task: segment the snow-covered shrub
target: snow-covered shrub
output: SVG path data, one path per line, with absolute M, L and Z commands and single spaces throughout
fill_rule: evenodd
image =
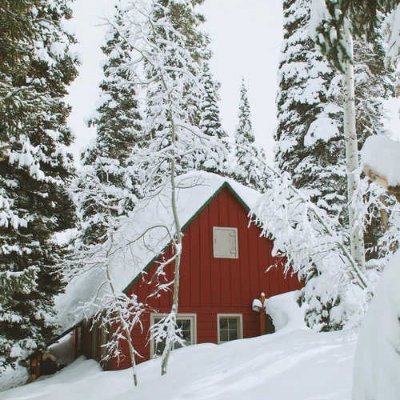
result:
M 324 210 L 319 209 L 310 199 L 306 192 L 295 189 L 288 174 L 284 173 L 270 179 L 270 187 L 263 195 L 253 210 L 255 222 L 263 228 L 263 234 L 275 240 L 273 254 L 282 256 L 285 263 L 285 272 L 296 274 L 305 281 L 305 287 L 301 293 L 300 301 L 307 304 L 306 319 L 308 325 L 314 329 L 323 330 L 339 329 L 346 325 L 351 326 L 358 323 L 368 297 L 368 279 L 353 260 L 345 244 L 345 239 L 339 234 L 340 230 L 336 229 L 335 223 Z

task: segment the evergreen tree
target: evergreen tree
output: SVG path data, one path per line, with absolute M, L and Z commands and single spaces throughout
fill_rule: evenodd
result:
M 280 68 L 280 89 L 278 99 L 278 127 L 275 138 L 277 142 L 276 153 L 276 161 L 280 169 L 290 172 L 296 186 L 310 190 L 312 197 L 318 206 L 324 209 L 333 217 L 339 220 L 343 227 L 347 224 L 347 213 L 346 174 L 343 131 L 343 92 L 342 75 L 333 70 L 309 37 L 307 25 L 310 17 L 310 0 L 297 0 L 284 2 L 285 18 L 285 41 Z M 368 136 L 382 133 L 383 129 L 382 121 L 383 113 L 382 100 L 393 93 L 393 71 L 384 65 L 382 40 L 379 36 L 372 44 L 360 40 L 355 43 L 356 108 L 357 118 L 358 145 L 360 149 Z M 335 187 L 329 183 L 335 181 Z
M 356 126 L 358 142 L 358 149 L 361 150 L 367 138 L 373 135 L 380 135 L 384 133 L 383 119 L 385 114 L 382 100 L 394 96 L 395 76 L 393 68 L 385 63 L 382 35 L 378 34 L 375 39 L 369 43 L 361 39 L 355 41 L 354 46 L 355 96 L 356 94 Z M 373 191 L 364 195 L 364 203 L 368 202 L 372 203 L 368 210 L 369 220 L 365 228 L 364 239 L 367 260 L 379 257 L 379 250 L 378 244 L 379 240 L 383 236 L 385 228 L 382 222 L 381 209 L 376 203 L 379 202 L 379 198 L 375 200 L 375 205 L 373 199 L 381 195 Z
M 129 44 L 120 36 L 119 29 L 121 28 L 123 12 L 120 8 L 116 8 L 114 23 L 109 33 L 109 37 L 105 45 L 102 49 L 107 60 L 103 68 L 104 78 L 100 85 L 103 102 L 97 109 L 97 116 L 88 123 L 97 128 L 96 142 L 82 154 L 82 162 L 83 166 L 75 186 L 80 218 L 80 237 L 78 242 L 88 246 L 98 244 L 106 239 L 107 230 L 116 223 L 116 217 L 127 214 L 134 206 L 137 192 L 135 186 L 135 182 L 129 178 L 129 170 L 128 159 L 135 146 L 144 139 L 141 135 L 141 117 L 136 92 L 136 86 L 131 80 L 125 66 L 129 62 L 130 50 Z
M 218 91 L 220 87 L 220 83 L 216 82 L 211 73 L 208 61 L 203 61 L 203 69 L 200 81 L 204 92 L 200 102 L 198 105 L 200 117 L 199 127 L 202 133 L 213 140 L 217 145 L 209 148 L 209 154 L 195 154 L 195 168 L 223 175 L 228 175 L 228 166 L 229 146 L 227 140 L 227 135 L 222 126 L 220 115 Z
M 307 190 L 316 204 L 336 220 L 337 231 L 345 238 L 349 238 L 351 234 L 346 233 L 349 229 L 348 196 L 346 186 L 346 163 L 343 117 L 344 103 L 344 89 L 342 75 L 333 69 L 311 40 L 308 30 L 311 0 L 289 0 L 284 2 L 285 26 L 285 41 L 280 69 L 280 92 L 278 98 L 278 115 L 279 123 L 276 135 L 277 145 L 276 160 L 280 169 L 291 173 L 295 186 Z M 359 148 L 369 135 L 380 133 L 382 129 L 382 99 L 390 94 L 392 86 L 391 71 L 384 66 L 381 57 L 382 47 L 378 38 L 372 45 L 360 40 L 355 43 L 355 77 L 357 84 L 356 101 L 358 142 Z M 330 309 L 343 300 L 334 297 L 326 304 L 320 303 L 320 298 L 327 297 L 319 294 L 315 279 L 320 279 L 320 272 L 317 267 L 309 277 L 309 284 L 305 292 L 309 297 L 307 301 L 313 304 L 308 315 L 308 320 L 311 325 L 321 323 L 328 329 L 341 327 L 330 323 Z M 380 222 L 375 218 L 367 229 L 367 245 L 371 247 L 378 242 L 378 237 L 381 233 L 379 228 Z M 378 215 L 377 209 L 371 211 Z
M 335 79 L 335 73 L 315 47 L 308 33 L 310 6 L 310 0 L 287 0 L 283 2 L 285 22 L 284 31 L 284 43 L 279 71 L 280 75 L 280 88 L 277 100 L 278 110 L 278 126 L 275 137 L 277 143 L 275 158 L 279 169 L 290 173 L 296 187 L 307 189 L 316 204 L 327 211 L 333 217 L 339 219 L 342 215 L 346 200 L 345 192 L 346 188 L 344 165 L 344 148 L 341 117 L 342 110 L 335 95 L 336 89 L 339 84 Z
M 220 119 L 218 103 L 218 91 L 219 85 L 214 79 L 210 71 L 208 61 L 210 57 L 210 52 L 208 48 L 209 38 L 199 28 L 205 17 L 197 12 L 197 6 L 203 2 L 198 0 L 187 0 L 183 1 L 171 0 L 158 0 L 153 3 L 153 21 L 161 21 L 168 18 L 173 26 L 185 41 L 185 48 L 189 51 L 194 63 L 190 66 L 185 66 L 193 77 L 185 82 L 195 83 L 202 88 L 200 97 L 198 89 L 188 86 L 184 88 L 186 102 L 184 107 L 189 110 L 190 120 L 182 121 L 183 124 L 189 124 L 196 127 L 200 131 L 191 133 L 192 144 L 188 144 L 188 149 L 192 148 L 194 150 L 185 152 L 177 165 L 176 172 L 182 174 L 191 170 L 204 170 L 226 175 L 228 170 L 228 146 L 225 133 L 222 128 Z M 162 89 L 163 82 L 160 81 L 158 89 L 154 84 L 146 92 L 146 113 L 155 117 L 159 112 L 160 106 L 157 102 L 158 94 Z M 159 126 L 154 126 L 151 142 L 163 131 L 168 138 L 169 129 L 162 124 L 169 119 L 158 114 L 157 118 L 160 122 Z M 170 68 L 181 68 L 181 63 L 178 56 L 173 55 L 169 61 Z M 149 81 L 153 78 L 156 73 L 154 67 L 145 62 Z M 169 162 L 159 164 L 159 171 L 168 174 L 169 168 Z M 163 32 L 164 28 L 162 24 L 157 26 L 157 35 L 166 37 L 167 33 Z M 167 147 L 171 144 L 166 140 L 158 142 L 161 146 Z M 199 152 L 200 147 L 204 150 Z
M 247 88 L 243 79 L 241 84 L 240 95 L 239 112 L 238 116 L 239 120 L 238 126 L 235 132 L 235 164 L 233 172 L 235 179 L 244 184 L 252 187 L 263 192 L 268 184 L 268 173 L 266 165 L 265 152 L 256 144 L 252 124 L 250 107 Z
M 278 125 L 275 137 L 277 143 L 275 151 L 275 160 L 280 171 L 290 172 L 294 186 L 308 191 L 312 201 L 330 214 L 332 218 L 339 219 L 346 202 L 345 189 L 345 175 L 343 166 L 344 152 L 344 145 L 341 133 L 342 125 L 340 118 L 341 109 L 335 101 L 331 88 L 335 73 L 316 48 L 308 33 L 310 6 L 310 0 L 285 0 L 283 4 L 284 18 L 284 42 L 279 70 L 279 91 L 277 99 L 278 113 Z M 331 329 L 338 328 L 336 321 L 332 323 L 329 311 L 339 302 L 337 295 L 328 296 L 320 284 L 323 280 L 321 268 L 315 264 L 306 277 L 306 284 L 299 300 L 310 305 L 305 320 L 310 327 L 318 326 L 322 329 Z
M 62 290 L 61 276 L 56 268 L 63 251 L 54 240 L 54 233 L 70 228 L 74 221 L 74 207 L 65 189 L 73 170 L 72 158 L 67 149 L 73 139 L 66 122 L 70 109 L 64 102 L 68 86 L 77 75 L 76 60 L 70 55 L 69 48 L 74 38 L 63 30 L 64 21 L 72 16 L 68 1 L 50 2 L 43 0 L 28 0 L 23 2 L 5 1 L 0 8 L 1 31 L 0 38 L 2 45 L 0 53 L 0 136 L 5 150 L 0 162 L 1 221 L 0 226 L 0 281 L 2 294 L 4 285 L 8 288 L 0 307 L 0 369 L 14 364 L 38 349 L 43 349 L 54 336 L 56 327 L 52 321 L 54 296 Z M 25 284 L 15 281 L 23 277 Z M 26 281 L 27 272 L 31 279 Z

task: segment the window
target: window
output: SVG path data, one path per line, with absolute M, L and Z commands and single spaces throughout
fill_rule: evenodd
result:
M 218 314 L 217 318 L 218 320 L 218 343 L 222 343 L 242 338 L 243 337 L 242 318 L 242 314 Z
M 186 345 L 195 344 L 197 340 L 196 333 L 196 314 L 178 314 L 177 320 L 177 324 L 181 332 L 181 336 L 184 340 Z M 150 347 L 151 356 L 160 356 L 165 348 L 165 342 L 159 343 L 156 345 L 153 339 L 151 342 L 151 349 Z M 151 314 L 151 325 L 153 325 L 159 321 L 167 315 L 165 314 Z M 182 347 L 180 344 L 176 343 L 173 348 L 176 349 Z
M 214 258 L 222 258 L 235 259 L 239 258 L 238 251 L 238 232 L 237 228 L 223 227 L 213 227 L 213 252 Z

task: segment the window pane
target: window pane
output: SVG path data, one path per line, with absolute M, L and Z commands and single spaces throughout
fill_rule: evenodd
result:
M 229 328 L 230 330 L 234 330 L 237 331 L 238 327 L 238 320 L 235 316 L 235 318 L 229 318 Z
M 230 330 L 229 333 L 229 340 L 234 340 L 238 339 L 238 333 L 239 332 Z
M 178 327 L 182 330 L 181 331 L 180 336 L 185 340 L 185 344 L 190 344 L 192 343 L 191 324 L 191 320 L 189 319 L 178 319 L 177 322 Z
M 161 356 L 164 350 L 165 346 L 165 340 L 164 340 L 159 343 L 155 345 L 155 355 L 160 356 Z
M 220 341 L 223 342 L 229 341 L 229 335 L 228 330 L 220 330 Z
M 228 329 L 228 319 L 224 317 L 221 317 L 219 321 L 219 326 L 221 330 L 224 329 Z

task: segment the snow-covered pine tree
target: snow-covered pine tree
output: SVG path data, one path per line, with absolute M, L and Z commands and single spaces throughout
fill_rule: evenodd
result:
M 382 35 L 378 31 L 376 36 L 371 42 L 367 42 L 363 39 L 359 39 L 354 42 L 354 57 L 356 108 L 356 125 L 358 144 L 358 149 L 361 149 L 368 137 L 375 135 L 382 135 L 385 131 L 383 122 L 385 114 L 383 104 L 383 100 L 394 96 L 395 78 L 395 74 L 393 69 L 390 65 L 385 63 L 385 54 Z M 377 258 L 380 252 L 378 243 L 385 231 L 385 227 L 381 217 L 381 212 L 379 204 L 382 197 L 388 197 L 382 193 L 377 186 L 372 185 L 368 194 L 364 194 L 364 203 L 370 202 L 371 205 L 368 210 L 369 218 L 368 223 L 365 224 L 364 243 L 367 260 Z
M 141 116 L 136 92 L 137 88 L 129 79 L 129 74 L 124 67 L 129 61 L 129 44 L 120 35 L 123 9 L 117 7 L 107 40 L 102 50 L 106 58 L 106 62 L 103 68 L 104 77 L 100 85 L 102 102 L 97 111 L 97 115 L 88 123 L 98 129 L 95 143 L 82 154 L 82 166 L 74 189 L 78 206 L 80 219 L 80 230 L 78 251 L 82 251 L 81 245 L 86 246 L 95 245 L 106 240 L 108 231 L 116 225 L 118 217 L 126 214 L 134 207 L 137 192 L 134 181 L 130 179 L 127 162 L 135 145 L 140 145 L 145 139 L 141 134 Z
M 291 173 L 295 186 L 309 191 L 312 200 L 321 208 L 328 212 L 336 221 L 337 232 L 341 231 L 344 238 L 348 237 L 348 219 L 346 181 L 346 167 L 343 118 L 344 100 L 342 75 L 333 69 L 311 41 L 308 29 L 311 1 L 307 0 L 284 1 L 285 25 L 285 40 L 280 71 L 281 75 L 280 92 L 278 98 L 279 124 L 276 136 L 277 142 L 276 160 L 280 168 Z M 357 113 L 357 127 L 360 147 L 368 135 L 380 133 L 382 128 L 382 99 L 391 93 L 392 83 L 391 71 L 384 66 L 381 57 L 382 49 L 379 38 L 372 45 L 360 40 L 356 42 L 355 65 L 355 74 L 357 85 L 356 109 Z M 367 228 L 367 244 L 372 249 L 377 242 L 380 231 L 380 222 L 376 217 Z M 327 309 L 323 323 L 330 329 L 329 308 L 340 299 L 332 299 L 331 304 L 323 305 L 323 309 Z M 318 267 L 314 275 L 310 275 L 310 281 L 319 276 Z M 374 212 L 378 218 L 380 214 L 375 207 Z M 315 308 L 310 315 L 320 312 Z M 359 218 L 356 223 L 363 225 Z M 315 292 L 317 299 L 322 297 Z
M 67 149 L 73 139 L 66 123 L 70 108 L 64 101 L 68 86 L 77 74 L 75 58 L 69 53 L 69 46 L 75 39 L 63 29 L 64 21 L 72 16 L 68 0 L 54 2 L 38 1 L 7 2 L 0 7 L 1 33 L 1 42 L 0 63 L 0 129 L 1 141 L 6 149 L 0 162 L 1 221 L 0 226 L 0 268 L 1 284 L 10 287 L 2 300 L 0 308 L 0 369 L 24 359 L 37 349 L 42 349 L 54 337 L 56 327 L 52 319 L 54 296 L 62 290 L 61 278 L 56 268 L 63 250 L 54 242 L 54 233 L 70 228 L 74 220 L 74 207 L 65 189 L 73 170 L 72 158 Z M 20 276 L 25 277 L 28 271 L 31 277 L 27 285 L 20 285 L 12 281 Z
M 228 161 L 229 155 L 229 145 L 227 139 L 228 135 L 224 130 L 222 126 L 219 107 L 218 103 L 219 99 L 218 92 L 220 85 L 214 78 L 211 72 L 208 60 L 205 60 L 202 65 L 203 69 L 200 81 L 204 90 L 204 96 L 197 105 L 200 116 L 199 127 L 202 133 L 219 142 L 220 146 L 214 147 L 210 147 L 209 152 L 195 155 L 195 165 L 196 169 L 204 170 L 222 175 L 227 175 L 229 171 Z
M 308 24 L 310 16 L 310 0 L 285 0 L 283 4 L 284 14 L 284 42 L 279 70 L 280 86 L 277 100 L 278 112 L 278 126 L 275 136 L 276 143 L 275 160 L 279 169 L 290 173 L 295 186 L 309 190 L 312 199 L 321 208 L 325 210 L 334 218 L 340 218 L 346 203 L 345 186 L 343 127 L 341 120 L 342 112 L 332 91 L 333 81 L 335 77 L 334 72 L 322 55 L 316 48 L 308 33 Z
M 268 185 L 268 172 L 266 166 L 266 161 L 265 154 L 262 148 L 256 144 L 252 125 L 250 103 L 249 104 L 248 91 L 244 79 L 241 84 L 240 93 L 239 111 L 238 116 L 238 125 L 235 134 L 235 160 L 232 174 L 235 179 L 244 184 L 252 187 L 262 192 Z
M 359 174 L 355 171 L 359 169 L 357 132 L 356 119 L 357 121 L 356 103 L 357 95 L 355 89 L 357 81 L 355 74 L 356 50 L 355 40 L 364 41 L 373 47 L 381 35 L 382 16 L 391 16 L 388 28 L 388 40 L 390 45 L 388 52 L 389 58 L 397 57 L 399 53 L 398 39 L 393 39 L 393 32 L 396 37 L 399 31 L 398 17 L 400 9 L 397 1 L 390 0 L 378 2 L 363 2 L 356 0 L 347 1 L 325 0 L 317 0 L 313 2 L 311 23 L 310 25 L 313 36 L 321 51 L 336 70 L 343 73 L 344 136 L 346 147 L 346 158 L 348 197 L 352 199 L 348 207 L 350 231 L 350 245 L 353 256 L 358 264 L 363 267 L 365 262 L 364 251 L 364 241 L 362 228 L 358 222 L 357 209 L 357 204 L 362 202 L 361 194 L 358 190 L 360 183 Z

